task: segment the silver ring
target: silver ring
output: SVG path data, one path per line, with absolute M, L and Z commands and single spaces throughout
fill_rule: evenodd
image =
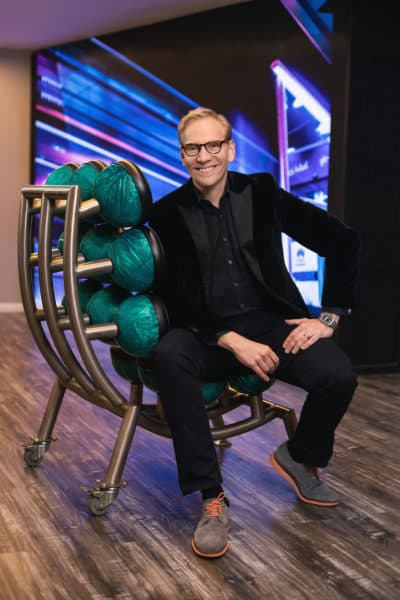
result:
M 310 334 L 306 333 L 304 333 L 304 337 L 305 335 L 306 339 L 310 339 L 312 336 Z

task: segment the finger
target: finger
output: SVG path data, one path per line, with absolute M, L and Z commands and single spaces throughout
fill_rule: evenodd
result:
M 301 350 L 305 350 L 307 349 L 318 341 L 319 338 L 316 336 L 312 336 L 306 340 L 301 346 Z
M 271 374 L 272 373 L 277 369 L 279 365 L 279 360 L 277 364 L 277 362 L 271 359 L 267 361 L 266 360 L 267 368 L 267 372 Z
M 267 382 L 271 381 L 270 380 L 270 378 L 268 374 L 256 364 L 254 366 L 253 364 L 252 370 L 263 380 Z
M 304 338 L 296 340 L 296 341 L 291 349 L 291 354 L 297 354 L 301 348 L 303 341 Z
M 292 341 L 298 337 L 299 333 L 303 333 L 303 335 L 306 331 L 305 325 L 302 323 L 300 323 L 290 331 L 287 337 L 283 343 L 287 342 L 291 343 Z
M 266 372 L 269 373 L 273 371 L 278 367 L 279 363 L 279 359 L 277 355 L 271 350 L 266 352 L 262 355 L 257 358 L 255 362 Z
M 261 358 L 257 360 L 256 363 L 263 371 L 263 372 L 268 373 L 271 369 L 272 363 L 268 363 L 268 361 L 263 359 L 264 358 Z
M 268 353 L 264 356 L 264 360 L 268 360 L 267 361 L 270 366 L 270 370 L 275 370 L 278 368 L 280 360 L 278 356 L 271 348 Z
M 286 353 L 290 351 L 293 346 L 296 342 L 299 336 L 298 335 L 298 330 L 296 329 L 288 335 L 288 337 L 284 340 L 283 345 L 283 347 Z
M 291 325 L 296 325 L 300 324 L 307 319 L 299 318 L 298 318 L 296 319 L 285 319 L 285 323 Z
M 283 342 L 283 347 L 288 346 L 286 345 L 291 345 L 292 341 L 295 337 L 294 331 L 287 336 Z
M 308 340 L 312 338 L 312 335 L 307 333 L 303 331 L 298 331 L 296 335 L 288 346 L 288 351 L 293 354 L 295 354 L 299 352 L 299 351 Z
M 320 336 L 314 333 L 304 333 L 304 338 L 300 338 L 299 340 L 300 350 L 304 350 L 308 348 L 316 342 L 320 337 Z

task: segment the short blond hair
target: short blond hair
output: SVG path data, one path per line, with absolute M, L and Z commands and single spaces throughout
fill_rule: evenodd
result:
M 184 132 L 187 127 L 191 122 L 205 118 L 212 118 L 222 124 L 226 131 L 226 138 L 231 138 L 232 134 L 232 127 L 231 125 L 224 115 L 220 114 L 209 108 L 201 107 L 191 110 L 183 116 L 177 127 L 179 141 L 182 143 L 182 136 Z

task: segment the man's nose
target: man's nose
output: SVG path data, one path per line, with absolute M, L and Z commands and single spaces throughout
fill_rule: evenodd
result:
M 202 146 L 201 145 L 200 150 L 197 156 L 197 160 L 204 161 L 209 160 L 210 158 L 210 154 L 209 154 L 204 146 Z

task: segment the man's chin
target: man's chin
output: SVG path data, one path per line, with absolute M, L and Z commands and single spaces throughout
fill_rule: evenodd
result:
M 214 180 L 197 179 L 193 179 L 194 186 L 200 189 L 209 189 L 215 186 L 217 182 Z
M 222 178 L 217 176 L 215 172 L 207 174 L 198 175 L 192 179 L 196 187 L 200 187 L 205 189 L 209 189 L 214 187 L 219 184 Z

